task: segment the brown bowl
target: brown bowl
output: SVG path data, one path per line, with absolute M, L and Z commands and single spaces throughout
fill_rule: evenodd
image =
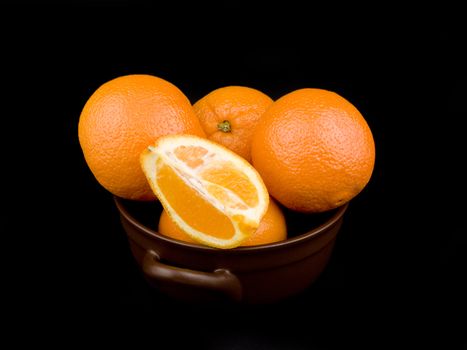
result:
M 241 303 L 265 303 L 277 301 L 300 292 L 312 284 L 325 268 L 330 256 L 348 204 L 323 214 L 302 214 L 285 211 L 285 215 L 288 229 L 288 239 L 276 243 L 224 250 L 179 241 L 162 235 L 156 231 L 158 221 L 162 208 L 158 202 L 136 202 L 113 197 L 120 214 L 121 222 L 128 237 L 132 253 L 150 283 L 159 290 L 173 297 L 191 301 L 206 301 L 230 299 Z

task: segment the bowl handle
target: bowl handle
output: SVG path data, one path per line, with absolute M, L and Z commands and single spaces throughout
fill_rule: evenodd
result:
M 236 301 L 240 301 L 242 297 L 242 287 L 238 278 L 227 269 L 217 269 L 213 272 L 205 272 L 171 266 L 160 262 L 160 259 L 157 253 L 148 249 L 143 260 L 143 272 L 149 277 L 156 280 L 167 281 L 214 290 L 221 291 Z

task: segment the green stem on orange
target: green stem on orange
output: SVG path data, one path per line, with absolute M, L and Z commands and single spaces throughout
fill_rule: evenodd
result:
M 218 130 L 219 130 L 226 133 L 229 132 L 231 132 L 231 125 L 229 121 L 228 120 L 224 120 L 224 121 L 218 124 L 217 126 Z

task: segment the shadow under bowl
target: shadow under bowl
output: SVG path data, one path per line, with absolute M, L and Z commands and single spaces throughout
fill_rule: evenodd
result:
M 348 203 L 328 212 L 317 214 L 303 214 L 284 209 L 288 232 L 288 238 L 284 241 L 268 244 L 230 249 L 220 249 L 179 241 L 165 236 L 157 232 L 157 226 L 162 207 L 159 202 L 139 202 L 113 197 L 119 213 L 122 225 L 128 237 L 131 251 L 149 283 L 168 296 L 187 301 L 213 301 L 232 300 L 236 302 L 251 304 L 274 302 L 299 293 L 312 284 L 326 267 L 333 249 L 336 236 L 341 226 Z

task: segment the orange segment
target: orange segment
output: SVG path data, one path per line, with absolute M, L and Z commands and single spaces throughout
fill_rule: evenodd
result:
M 202 157 L 206 155 L 207 150 L 201 147 L 192 147 L 180 146 L 173 151 L 177 158 L 184 162 L 191 168 L 196 168 L 204 163 Z
M 173 169 L 166 165 L 162 164 L 157 175 L 158 182 L 163 195 L 170 204 L 173 210 L 177 212 L 182 220 L 186 222 L 191 222 L 194 229 L 199 230 L 209 235 L 220 238 L 229 238 L 233 236 L 234 232 L 233 226 L 229 218 L 224 214 L 208 202 L 178 176 Z
M 287 231 L 285 218 L 279 206 L 273 202 L 275 200 L 270 199 L 267 211 L 263 217 L 257 230 L 248 237 L 240 246 L 248 246 L 271 243 L 281 241 L 287 239 Z M 178 227 L 169 216 L 165 210 L 163 210 L 160 217 L 158 228 L 158 232 L 166 236 L 179 240 L 191 243 L 197 243 L 192 238 Z
M 257 172 L 246 160 L 224 147 L 212 141 L 191 135 L 173 135 L 162 137 L 156 141 L 155 146 L 151 146 L 141 154 L 141 166 L 152 189 L 175 224 L 197 242 L 213 247 L 224 248 L 232 248 L 238 246 L 256 230 L 268 207 L 269 195 L 261 178 Z
M 202 174 L 203 178 L 211 183 L 221 185 L 226 188 L 237 194 L 246 204 L 250 206 L 254 206 L 258 204 L 258 197 L 253 184 L 249 180 L 247 176 L 240 171 L 233 169 L 227 173 L 224 168 L 230 166 L 227 164 L 221 165 L 220 163 L 221 167 L 217 168 L 209 169 Z

